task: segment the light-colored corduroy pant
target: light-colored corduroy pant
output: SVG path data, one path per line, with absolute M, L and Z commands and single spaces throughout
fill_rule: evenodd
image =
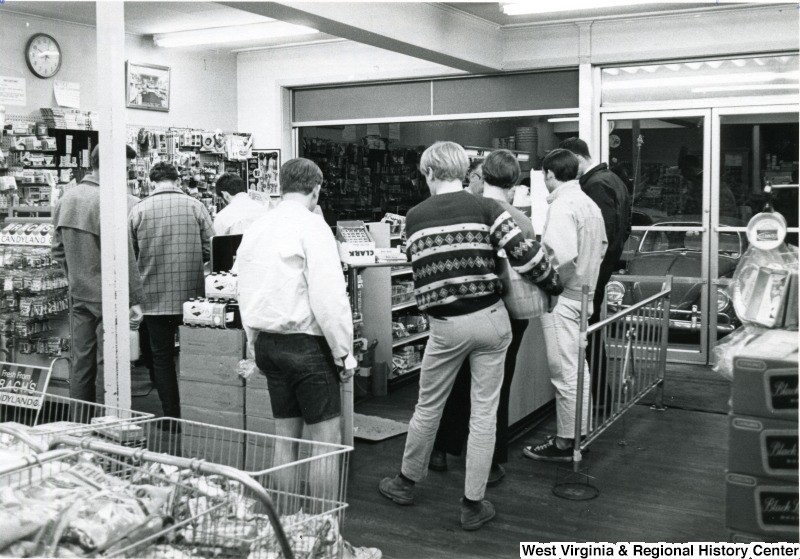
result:
M 420 481 L 425 478 L 436 434 L 445 404 L 463 360 L 469 359 L 472 373 L 470 431 L 467 450 L 465 488 L 465 497 L 477 501 L 483 498 L 494 450 L 496 426 L 496 416 L 504 370 L 505 355 L 512 336 L 508 314 L 502 302 L 489 307 L 470 314 L 440 319 L 430 316 L 431 331 L 421 368 L 419 399 L 409 426 L 402 467 L 402 473 L 411 480 Z

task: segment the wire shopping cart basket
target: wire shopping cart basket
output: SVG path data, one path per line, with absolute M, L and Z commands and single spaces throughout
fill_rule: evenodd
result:
M 347 507 L 346 491 L 350 446 L 289 438 L 248 430 L 243 430 L 172 418 L 154 418 L 135 422 L 136 426 L 143 429 L 148 451 L 204 461 L 243 471 L 266 490 L 274 505 L 297 556 L 313 558 L 322 557 L 338 557 L 342 554 L 339 532 L 344 520 L 344 512 Z M 270 546 L 263 546 L 249 559 L 272 559 Z M 325 541 L 336 541 L 334 548 L 324 546 L 324 554 L 311 548 Z
M 86 557 L 91 556 L 181 559 L 192 557 L 301 557 L 288 542 L 266 491 L 250 477 L 235 469 L 194 460 L 167 456 L 84 438 L 63 437 L 54 441 L 53 446 L 67 446 L 3 463 L 0 467 L 0 522 L 5 527 L 0 536 L 0 552 L 4 556 L 27 557 Z M 333 553 L 321 555 L 325 545 L 333 546 L 337 541 L 320 539 L 313 542 L 313 549 L 302 557 L 334 557 Z M 329 523 L 329 534 L 338 537 Z
M 45 449 L 54 438 L 61 435 L 89 434 L 128 446 L 145 447 L 144 431 L 134 426 L 136 422 L 153 417 L 153 414 L 139 412 L 117 407 L 83 401 L 39 391 L 23 391 L 7 387 L 0 389 L 0 449 L 11 449 L 26 452 L 32 448 L 39 450 Z M 26 402 L 36 402 L 39 407 L 25 407 Z M 22 437 L 28 437 L 25 445 L 18 444 Z

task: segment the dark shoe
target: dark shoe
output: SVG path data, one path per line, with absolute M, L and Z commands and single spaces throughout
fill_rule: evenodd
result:
M 535 446 L 528 446 L 523 448 L 523 455 L 528 458 L 536 460 L 556 462 L 571 462 L 573 459 L 573 448 L 559 449 L 557 446 L 555 437 L 550 437 L 545 442 Z
M 447 455 L 445 451 L 438 450 L 434 449 L 432 452 L 429 463 L 429 469 L 435 471 L 443 472 L 448 470 L 447 461 Z
M 503 467 L 499 464 L 492 464 L 487 481 L 487 487 L 494 487 L 500 484 L 505 476 L 505 471 Z
M 496 511 L 492 503 L 487 500 L 482 500 L 479 507 L 471 507 L 464 504 L 462 498 L 461 513 L 460 517 L 462 529 L 469 531 L 477 530 L 486 523 L 493 519 L 496 515 Z
M 414 502 L 414 486 L 404 482 L 399 475 L 392 478 L 388 477 L 381 480 L 379 484 L 379 492 L 399 505 L 412 505 Z

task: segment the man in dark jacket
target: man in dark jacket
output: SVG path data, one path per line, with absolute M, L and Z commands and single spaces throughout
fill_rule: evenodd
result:
M 596 203 L 602 212 L 608 243 L 607 250 L 603 258 L 594 292 L 593 311 L 589 319 L 589 324 L 594 324 L 600 320 L 606 286 L 611 276 L 618 267 L 625 243 L 631 231 L 631 201 L 627 187 L 617 174 L 611 171 L 606 163 L 595 164 L 591 156 L 586 142 L 576 137 L 571 137 L 561 142 L 560 147 L 571 151 L 579 159 L 579 182 L 583 191 Z M 607 403 L 607 395 L 602 395 L 601 387 L 605 386 L 605 355 L 601 344 L 595 344 L 595 355 L 591 356 L 593 384 L 595 403 Z
M 102 393 L 97 394 L 96 385 L 102 385 L 103 373 L 103 341 L 100 218 L 99 151 L 99 146 L 92 151 L 91 158 L 93 172 L 87 175 L 80 184 L 68 190 L 55 206 L 53 218 L 54 231 L 52 248 L 52 255 L 64 268 L 68 279 L 71 302 L 71 336 L 72 370 L 70 380 L 70 398 L 101 404 L 104 400 Z M 142 286 L 129 237 L 128 257 L 129 276 L 130 319 L 133 324 L 142 321 Z

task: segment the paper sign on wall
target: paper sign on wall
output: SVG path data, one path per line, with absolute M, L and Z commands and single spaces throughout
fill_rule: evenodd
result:
M 546 221 L 547 211 L 548 208 L 547 197 L 549 193 L 545 184 L 543 174 L 541 170 L 531 170 L 530 174 L 531 184 L 530 196 L 531 206 L 531 219 L 536 235 L 542 235 Z
M 56 102 L 59 106 L 80 109 L 80 83 L 55 80 L 53 85 Z
M 0 105 L 13 106 L 26 106 L 26 80 L 23 78 L 19 78 L 4 76 L 0 76 Z

